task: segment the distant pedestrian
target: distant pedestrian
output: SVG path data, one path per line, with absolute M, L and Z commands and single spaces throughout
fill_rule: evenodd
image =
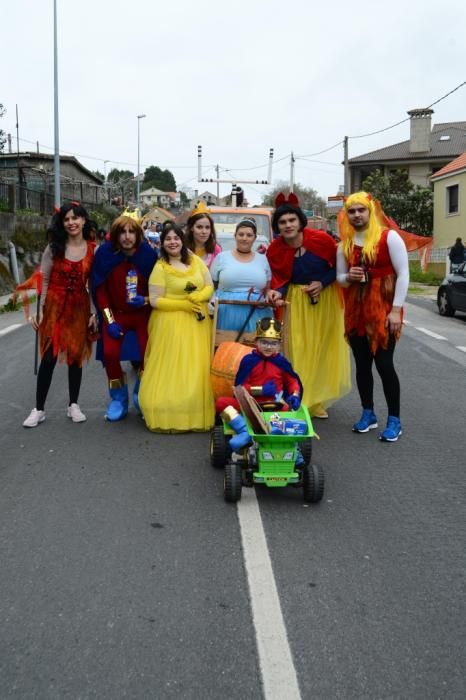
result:
M 449 253 L 450 265 L 450 272 L 456 272 L 461 264 L 465 261 L 465 252 L 466 250 L 461 238 L 457 237 L 454 245 L 450 249 Z
M 42 255 L 41 268 L 43 280 L 41 302 L 38 317 L 31 317 L 32 326 L 39 334 L 41 358 L 37 379 L 36 404 L 22 426 L 32 429 L 45 420 L 44 406 L 56 364 L 59 358 L 68 364 L 69 402 L 66 416 L 77 423 L 87 420 L 77 404 L 82 376 L 82 365 L 91 355 L 93 334 L 97 331 L 97 322 L 88 291 L 88 282 L 94 255 L 95 243 L 90 240 L 91 233 L 96 227 L 90 220 L 86 211 L 79 203 L 73 202 L 62 206 L 54 216 L 48 232 L 50 242 Z

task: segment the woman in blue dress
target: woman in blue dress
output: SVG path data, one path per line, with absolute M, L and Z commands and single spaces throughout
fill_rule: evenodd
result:
M 215 258 L 210 269 L 219 300 L 265 301 L 266 293 L 270 285 L 271 275 L 270 267 L 265 255 L 253 251 L 252 248 L 257 236 L 257 226 L 253 218 L 240 220 L 235 230 L 235 248 L 231 251 L 223 251 Z M 260 318 L 273 315 L 270 307 L 252 307 L 247 305 L 219 304 L 218 311 L 217 326 L 218 330 L 231 330 L 239 332 L 255 332 L 256 323 Z

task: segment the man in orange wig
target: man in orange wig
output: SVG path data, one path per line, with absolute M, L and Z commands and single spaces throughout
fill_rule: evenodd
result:
M 343 287 L 345 296 L 345 333 L 352 350 L 356 366 L 356 379 L 363 409 L 361 418 L 353 425 L 352 430 L 357 433 L 365 433 L 378 427 L 377 417 L 374 411 L 372 366 L 374 362 L 381 379 L 388 410 L 387 426 L 379 435 L 379 440 L 391 442 L 397 441 L 402 432 L 400 417 L 400 383 L 393 364 L 394 351 L 402 329 L 403 305 L 408 290 L 409 276 L 408 256 L 405 243 L 399 232 L 390 226 L 391 222 L 384 215 L 379 202 L 375 201 L 369 193 L 357 192 L 347 198 L 339 215 L 339 228 L 341 240 L 337 254 L 337 281 Z

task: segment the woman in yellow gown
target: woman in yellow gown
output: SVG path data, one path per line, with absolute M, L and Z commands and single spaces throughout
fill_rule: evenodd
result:
M 148 429 L 158 432 L 208 431 L 214 423 L 214 402 L 210 380 L 210 359 L 212 326 L 207 310 L 207 303 L 213 293 L 213 286 L 209 271 L 203 261 L 187 249 L 182 230 L 176 225 L 161 233 L 161 258 L 156 264 L 149 279 L 149 300 L 153 308 L 148 326 L 149 336 L 145 357 L 145 367 L 140 387 L 139 402 Z

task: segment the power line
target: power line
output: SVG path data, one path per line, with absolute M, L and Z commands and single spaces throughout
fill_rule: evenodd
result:
M 249 171 L 256 170 L 268 167 L 269 163 L 267 163 L 262 165 L 246 168 L 235 168 L 235 172 L 244 172 Z M 289 154 L 286 154 L 286 155 L 280 158 L 272 160 L 272 164 L 275 164 L 289 158 Z M 230 170 L 228 168 L 224 168 L 225 172 Z
M 123 165 L 135 167 L 136 163 L 131 163 L 96 157 L 83 154 L 74 153 L 70 151 L 62 151 L 63 154 L 86 159 L 98 161 L 102 163 L 108 162 L 117 165 Z M 388 131 L 408 121 L 410 116 L 388 126 L 369 133 L 347 137 L 350 139 L 359 139 L 364 138 Z M 295 158 L 305 160 L 328 152 L 343 144 L 345 140 L 341 140 L 333 145 L 314 153 L 302 155 L 296 155 Z M 464 81 L 444 95 L 432 102 L 426 109 L 430 108 L 442 101 L 465 85 L 466 81 Z M 256 170 L 267 167 L 268 163 L 263 165 L 255 166 L 249 168 L 237 169 L 234 172 L 243 172 Z M 158 167 L 177 169 L 196 169 L 196 166 L 171 166 L 160 166 Z M 288 154 L 278 159 L 273 159 L 273 165 L 289 158 Z M 37 141 L 29 141 L 25 139 L 19 139 L 22 142 L 36 145 Z M 53 151 L 52 147 L 43 144 L 43 147 Z M 196 175 L 185 182 L 189 182 L 196 179 Z M 216 167 L 214 165 L 209 165 L 209 170 Z M 224 168 L 224 171 L 230 172 L 234 174 L 231 170 Z M 324 164 L 333 165 L 337 164 L 321 162 Z
M 296 160 L 302 160 L 308 162 L 334 166 L 341 167 L 341 163 L 337 163 L 324 161 L 316 160 L 302 157 L 296 156 Z
M 392 125 L 376 131 L 356 136 L 350 136 L 347 138 L 354 139 L 358 139 L 363 138 L 385 132 L 397 126 L 410 120 L 410 116 Z M 430 104 L 426 109 L 429 109 L 440 102 L 453 93 L 458 90 L 466 84 L 466 80 L 461 83 L 447 93 Z
M 375 131 L 360 135 L 347 137 L 350 139 L 357 139 L 369 137 L 392 129 L 410 120 L 409 116 L 391 125 Z M 443 100 L 461 88 L 466 85 L 466 81 L 465 80 L 447 93 L 430 104 L 426 109 L 429 109 Z M 296 159 L 300 158 L 303 159 L 308 158 L 328 152 L 343 144 L 343 139 L 337 143 L 319 152 L 308 154 L 302 156 L 296 155 Z
M 332 146 L 329 147 L 318 152 L 313 153 L 300 156 L 301 155 L 296 155 L 295 158 L 308 158 L 325 153 L 343 144 L 343 140 L 340 140 L 340 141 Z
M 102 163 L 107 162 L 116 165 L 123 165 L 136 167 L 138 163 L 134 163 L 101 158 L 84 154 L 75 153 L 61 148 L 61 154 L 97 161 Z M 196 170 L 198 166 L 176 165 L 160 165 L 157 167 L 168 169 L 172 168 L 175 169 L 189 169 Z M 20 137 L 19 142 L 35 145 L 39 142 L 36 141 L 31 141 Z M 45 144 L 39 144 L 42 148 L 53 151 L 53 148 Z M 150 167 L 144 164 L 141 164 L 142 167 Z M 214 164 L 205 167 L 215 167 Z

